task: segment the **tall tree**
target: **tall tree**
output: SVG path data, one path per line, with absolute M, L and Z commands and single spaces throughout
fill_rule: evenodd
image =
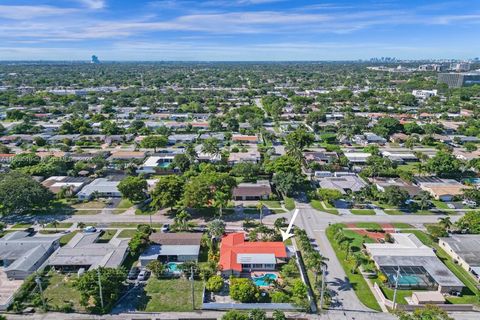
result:
M 89 311 L 95 313 L 106 313 L 113 307 L 123 291 L 123 283 L 126 277 L 126 271 L 122 268 L 104 268 L 100 267 L 98 271 L 97 269 L 87 271 L 75 281 L 74 286 L 80 293 L 80 304 L 85 307 Z M 101 285 L 102 298 L 100 297 L 100 289 L 99 282 Z M 102 299 L 104 307 L 101 304 Z
M 172 210 L 175 205 L 179 202 L 182 196 L 183 192 L 184 184 L 184 180 L 179 176 L 175 175 L 161 176 L 160 178 L 151 194 L 152 198 L 152 203 L 157 209 L 168 207 Z
M 118 186 L 118 189 L 121 193 L 123 197 L 133 202 L 137 203 L 144 200 L 148 197 L 146 193 L 148 186 L 147 182 L 143 177 L 128 176 L 121 181 Z
M 23 214 L 36 208 L 43 209 L 49 206 L 54 197 L 53 193 L 27 175 L 16 172 L 6 173 L 0 174 L 0 214 L 4 215 L 13 214 Z

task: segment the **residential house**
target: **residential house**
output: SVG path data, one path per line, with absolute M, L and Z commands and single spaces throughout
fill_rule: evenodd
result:
M 91 181 L 90 179 L 83 177 L 58 176 L 57 176 L 52 176 L 42 182 L 41 184 L 55 194 L 59 193 L 63 188 L 69 191 L 71 195 L 75 194 L 82 188 Z
M 101 232 L 93 233 L 78 233 L 64 246 L 56 250 L 52 255 L 48 261 L 48 265 L 57 270 L 68 272 L 75 272 L 81 269 L 90 270 L 100 267 L 117 268 L 121 266 L 128 253 L 128 239 L 113 238 L 107 243 L 99 242 Z
M 0 240 L 0 261 L 8 278 L 11 279 L 21 280 L 40 269 L 48 258 L 60 245 L 60 235 L 42 235 L 38 234 L 32 235 L 31 233 L 22 231 L 15 231 L 4 235 Z
M 446 267 L 431 248 L 423 244 L 414 234 L 408 233 L 392 233 L 393 243 L 364 243 L 366 250 L 374 262 L 377 268 L 387 276 L 388 282 L 391 287 L 395 287 L 397 271 L 399 270 L 398 288 L 402 289 L 420 289 L 436 291 L 443 293 L 448 293 L 454 290 L 461 292 L 465 285 Z
M 114 177 L 109 177 L 107 178 L 100 178 L 96 179 L 91 183 L 86 185 L 78 192 L 77 196 L 79 200 L 91 200 L 94 196 L 103 198 L 116 197 L 116 198 L 121 197 L 121 193 L 118 189 L 118 185 L 121 180 Z
M 171 164 L 174 160 L 175 154 L 171 153 L 165 153 L 167 154 L 163 154 L 156 156 L 151 156 L 147 158 L 143 164 L 137 171 L 137 173 L 154 174 L 158 172 L 163 170 L 164 171 L 169 169 Z
M 447 254 L 451 256 L 455 263 L 459 265 L 464 269 L 472 274 L 476 279 L 480 281 L 480 235 L 476 234 L 453 234 L 448 237 L 439 238 L 439 245 Z
M 150 235 L 150 246 L 140 255 L 139 259 L 141 266 L 146 266 L 149 262 L 157 260 L 163 262 L 176 262 L 197 261 L 200 250 L 200 246 L 202 235 L 202 233 L 163 233 L 157 232 Z
M 348 159 L 349 163 L 353 164 L 354 165 L 364 164 L 368 161 L 367 160 L 371 155 L 371 153 L 361 152 L 344 152 L 344 156 Z
M 370 132 L 365 133 L 360 135 L 356 135 L 353 140 L 358 144 L 365 146 L 371 144 L 375 144 L 384 145 L 387 141 L 386 139 L 380 136 Z
M 467 186 L 462 184 L 455 180 L 451 179 L 442 179 L 438 177 L 433 176 L 431 177 L 415 177 L 415 183 L 423 190 L 428 192 L 437 200 L 448 202 L 452 201 L 456 196 L 461 196 L 463 193 L 463 189 L 470 188 Z
M 232 193 L 233 195 L 233 199 L 239 201 L 257 200 L 268 199 L 272 192 L 269 181 L 263 180 L 255 183 L 242 183 L 238 184 L 238 186 L 234 188 Z
M 339 191 L 343 194 L 350 192 L 356 192 L 360 190 L 367 185 L 359 176 L 355 175 L 346 175 L 344 176 L 323 177 L 315 179 L 318 181 L 320 187 L 326 189 L 334 189 Z
M 418 195 L 422 190 L 421 188 L 413 184 L 405 182 L 405 181 L 399 178 L 382 177 L 379 177 L 375 178 L 369 178 L 370 182 L 376 186 L 377 190 L 384 192 L 387 187 L 395 186 L 403 190 L 407 191 L 410 197 L 412 198 Z
M 338 160 L 338 156 L 336 152 L 328 152 L 325 150 L 319 150 L 317 151 L 309 151 L 303 152 L 304 157 L 306 162 L 309 163 L 315 163 L 323 165 L 324 164 L 328 164 L 334 162 L 337 158 Z
M 259 152 L 255 150 L 250 150 L 246 152 L 231 152 L 228 159 L 228 164 L 230 165 L 234 165 L 240 163 L 259 163 L 261 159 L 261 156 Z
M 232 142 L 238 143 L 251 144 L 255 144 L 259 143 L 259 139 L 258 136 L 254 135 L 248 135 L 234 134 L 232 137 Z
M 141 151 L 113 151 L 109 159 L 111 161 L 124 161 L 139 160 L 143 160 L 145 157 L 145 152 Z
M 243 272 L 262 271 L 273 271 L 278 269 L 278 266 L 286 262 L 289 257 L 286 246 L 283 242 L 252 242 L 246 241 L 244 233 L 232 233 L 223 237 L 220 246 L 220 253 L 219 266 L 223 276 L 233 275 L 238 276 Z
M 382 149 L 381 152 L 382 156 L 389 159 L 393 162 L 400 164 L 406 163 L 415 162 L 419 161 L 417 157 L 412 151 L 404 149 Z

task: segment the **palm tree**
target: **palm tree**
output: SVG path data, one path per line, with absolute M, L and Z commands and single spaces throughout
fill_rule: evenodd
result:
M 419 198 L 419 205 L 421 210 L 423 210 L 429 206 L 430 204 L 430 194 L 427 192 L 423 191 L 421 192 L 420 192 L 418 196 Z
M 207 229 L 208 233 L 210 236 L 212 240 L 218 240 L 225 232 L 225 227 L 226 225 L 224 221 L 220 219 L 216 219 L 207 224 Z
M 366 262 L 367 260 L 363 253 L 359 252 L 356 252 L 354 255 L 353 253 L 354 265 L 351 271 L 352 273 L 356 273 L 357 268 L 359 268 L 362 264 Z
M 174 218 L 174 225 L 175 229 L 177 229 L 181 231 L 186 231 L 190 228 L 189 221 L 191 218 L 191 216 L 187 211 L 183 210 L 177 214 Z
M 228 202 L 229 201 L 231 197 L 230 194 L 218 190 L 214 192 L 213 206 L 219 209 L 219 216 L 222 217 L 223 215 L 223 208 L 227 206 Z
M 446 216 L 448 217 L 439 218 L 438 221 L 439 225 L 445 229 L 445 230 L 449 231 L 450 229 L 453 225 L 452 221 L 451 221 L 450 217 Z
M 220 153 L 219 141 L 215 138 L 208 138 L 207 140 L 206 138 L 202 144 L 202 145 L 201 149 L 203 153 L 211 155 L 215 157 Z
M 326 266 L 326 263 L 329 259 L 323 256 L 319 253 L 319 252 L 315 251 L 306 256 L 306 264 L 307 268 L 314 272 L 315 276 L 315 283 L 317 282 L 318 276 L 318 275 L 322 273 L 323 268 Z
M 351 244 L 353 240 L 352 238 L 342 235 L 338 241 L 339 245 L 345 248 L 346 252 L 346 259 L 350 258 L 349 257 L 350 250 Z

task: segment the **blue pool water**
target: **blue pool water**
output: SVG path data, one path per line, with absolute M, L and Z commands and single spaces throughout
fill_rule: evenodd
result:
M 182 271 L 177 267 L 181 264 L 180 263 L 170 262 L 166 264 L 167 270 L 171 273 L 178 273 Z
M 278 276 L 275 274 L 269 273 L 267 273 L 260 277 L 252 277 L 252 279 L 257 286 L 268 286 L 271 284 L 267 281 L 270 280 L 277 280 Z
M 159 163 L 158 166 L 163 169 L 165 169 L 169 168 L 170 164 L 169 162 L 161 162 L 163 163 Z
M 480 184 L 480 178 L 469 178 L 465 179 L 465 181 L 473 184 Z

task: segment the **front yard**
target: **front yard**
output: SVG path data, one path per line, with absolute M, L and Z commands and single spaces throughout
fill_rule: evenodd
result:
M 80 294 L 73 286 L 73 280 L 77 276 L 75 275 L 68 276 L 51 271 L 42 279 L 44 287 L 44 295 L 47 303 L 53 310 L 62 310 L 71 307 L 75 311 L 86 311 L 80 304 Z
M 145 296 L 140 303 L 138 310 L 150 312 L 184 312 L 193 311 L 191 293 L 191 282 L 186 279 L 157 279 L 152 277 L 145 287 Z M 196 280 L 194 285 L 195 303 L 195 309 L 200 309 L 202 304 L 202 300 L 203 282 Z

